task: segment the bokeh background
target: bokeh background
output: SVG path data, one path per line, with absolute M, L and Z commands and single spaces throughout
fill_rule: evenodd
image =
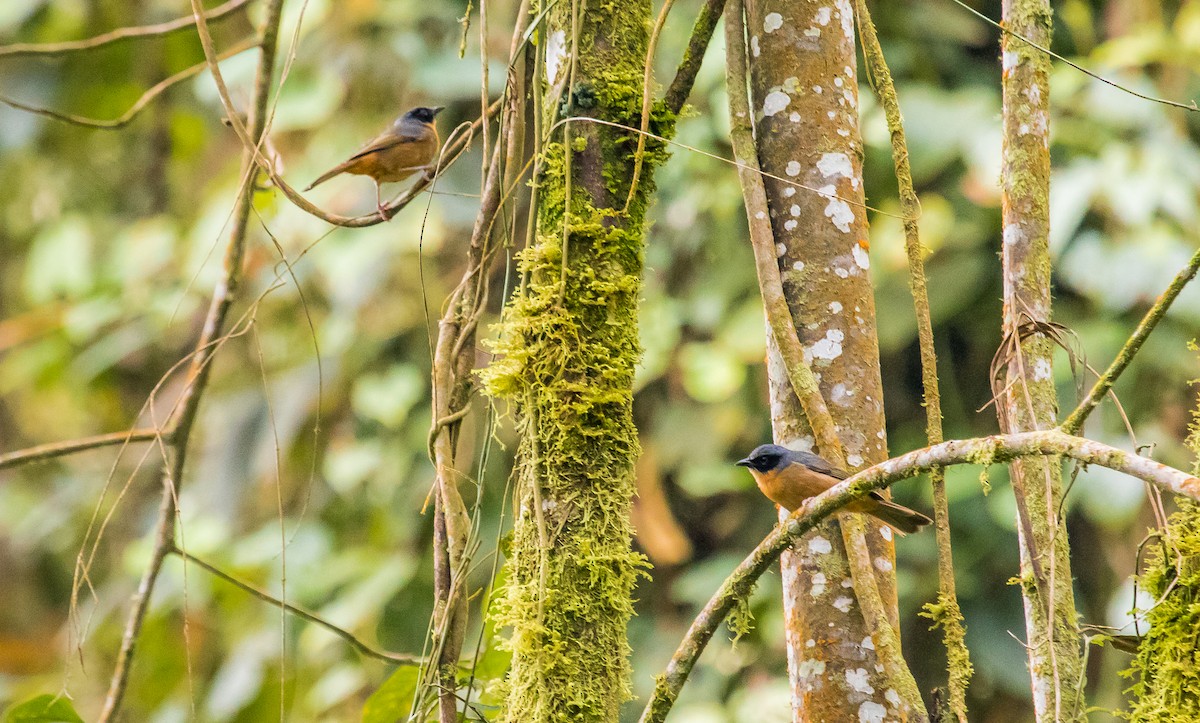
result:
M 187 549 L 390 650 L 421 651 L 432 601 L 431 514 L 421 514 L 433 478 L 428 456 L 430 339 L 442 300 L 456 280 L 478 200 L 479 143 L 436 186 L 387 225 L 334 231 L 267 188 L 257 195 L 241 314 L 261 295 L 251 329 L 222 348 L 199 420 L 181 499 L 182 542 Z M 120 132 L 85 129 L 0 106 L 0 452 L 153 423 L 180 392 L 178 375 L 151 391 L 194 343 L 219 264 L 238 179 L 239 145 L 224 125 L 212 81 L 203 75 L 173 88 Z M 644 355 L 634 407 L 645 451 L 638 468 L 637 543 L 654 564 L 631 626 L 636 693 L 645 696 L 697 609 L 774 522 L 774 511 L 732 461 L 770 436 L 766 407 L 763 320 L 733 167 L 690 150 L 730 156 L 719 29 L 667 165 L 658 172 L 642 312 Z M 874 15 L 900 92 L 920 199 L 948 439 L 996 432 L 987 365 L 1000 340 L 998 32 L 949 0 L 880 3 Z M 1131 97 L 1056 63 L 1052 80 L 1054 318 L 1076 332 L 1077 354 L 1103 369 L 1145 309 L 1200 243 L 1200 122 L 1197 115 Z M 138 444 L 0 473 L 0 704 L 66 687 L 87 719 L 99 709 L 158 503 L 158 453 Z M 294 59 L 276 98 L 272 140 L 288 181 L 302 188 L 413 104 L 446 105 L 441 133 L 479 114 L 481 65 L 477 9 L 450 0 L 288 0 L 282 46 Z M 127 705 L 129 721 L 257 721 L 279 719 L 282 694 L 288 720 L 357 721 L 364 700 L 390 673 L 336 639 L 174 559 L 168 561 L 139 647 Z M 975 467 L 948 472 L 957 579 L 976 675 L 969 695 L 973 721 L 1030 720 L 1023 649 L 1013 505 L 1004 468 L 992 469 L 986 495 Z M 1200 96 L 1200 1 L 1064 0 L 1055 2 L 1056 51 L 1144 93 L 1184 100 Z M 118 116 L 152 83 L 203 59 L 193 34 L 182 33 L 53 58 L 0 59 L 0 95 L 98 119 Z M 1085 623 L 1124 625 L 1134 603 L 1135 549 L 1153 522 L 1141 483 L 1089 468 L 1070 490 L 1068 513 L 1079 610 Z M 755 629 L 735 644 L 718 635 L 685 689 L 673 719 L 706 723 L 789 720 L 778 574 L 771 572 L 753 597 Z M 1200 287 L 1184 293 L 1116 388 L 1137 438 L 1163 462 L 1188 468 L 1185 435 L 1200 365 L 1188 345 L 1200 321 Z M 899 453 L 924 445 L 919 366 L 899 220 L 875 214 L 871 236 L 890 450 Z M 0 4 L 0 43 L 63 41 L 180 15 L 187 4 L 162 0 L 25 0 Z M 463 493 L 477 505 L 482 551 L 473 579 L 482 587 L 490 580 L 514 439 L 502 413 L 481 400 L 464 433 L 467 445 L 490 452 Z M 897 543 L 904 648 L 924 691 L 940 683 L 945 656 L 918 609 L 936 593 L 934 539 L 927 533 Z M 861 88 L 868 202 L 898 214 L 884 118 L 867 87 Z M 1093 721 L 1122 706 L 1124 654 L 1095 647 L 1088 662 Z M 658 83 L 669 82 L 700 3 L 682 0 L 671 13 L 656 61 Z M 309 195 L 330 211 L 365 214 L 375 205 L 369 180 L 342 176 Z M 112 514 L 73 624 L 69 618 L 72 574 L 90 519 Z M 487 36 L 492 98 L 500 91 L 515 2 L 492 0 Z M 1127 449 L 1134 445 L 1110 403 L 1089 422 L 1089 435 Z M 255 58 L 249 52 L 223 63 L 237 102 L 246 103 Z M 213 26 L 221 48 L 251 34 L 252 22 L 241 12 Z M 1080 383 L 1061 354 L 1055 371 L 1063 407 L 1074 404 Z M 924 479 L 895 488 L 904 504 L 931 509 Z M 272 238 L 291 259 L 312 246 L 282 286 L 267 293 L 281 269 Z M 502 301 L 506 270 L 497 268 L 491 319 Z M 970 2 L 995 19 L 999 2 Z

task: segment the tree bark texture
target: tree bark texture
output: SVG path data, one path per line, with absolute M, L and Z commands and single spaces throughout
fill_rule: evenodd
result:
M 522 437 L 515 476 L 515 521 L 505 590 L 497 620 L 511 629 L 512 658 L 504 720 L 523 723 L 550 721 L 617 721 L 619 705 L 630 697 L 627 631 L 633 585 L 645 560 L 631 549 L 630 507 L 639 445 L 632 417 L 633 377 L 639 354 L 637 315 L 643 260 L 644 213 L 655 165 L 665 157 L 661 142 L 647 141 L 640 184 L 627 205 L 636 137 L 608 126 L 562 118 L 589 117 L 636 128 L 640 122 L 650 11 L 649 0 L 617 0 L 603 4 L 566 0 L 532 9 L 535 17 L 549 6 L 547 20 L 538 31 L 539 118 L 535 132 L 543 140 L 535 172 L 536 232 L 520 258 L 521 285 L 508 307 L 497 350 L 502 356 L 484 374 L 489 393 L 511 400 Z M 649 131 L 658 134 L 670 133 L 670 113 L 653 112 Z
M 853 11 L 849 3 L 788 2 L 756 0 L 747 3 L 752 92 L 759 157 L 765 179 L 783 286 L 801 342 L 835 422 L 851 471 L 887 458 L 866 219 L 863 198 Z M 855 595 L 839 522 L 823 523 L 782 556 L 788 659 L 795 721 L 872 720 L 902 716 L 899 697 L 890 684 Z M 773 428 L 776 442 L 795 448 L 811 448 L 815 441 L 794 394 L 782 358 L 768 329 L 768 367 Z M 866 538 L 886 612 L 894 627 L 897 614 L 891 530 L 868 518 Z
M 1007 32 L 1002 41 L 1003 165 L 1003 223 L 1002 244 L 1005 350 L 1007 366 L 1004 390 L 997 405 L 1002 431 L 1014 432 L 1049 429 L 1056 425 L 1057 399 L 1052 370 L 1053 346 L 1049 337 L 1040 331 L 1051 319 L 1051 266 L 1048 247 L 1050 158 L 1048 122 L 1050 61 L 1044 54 Z M 1074 720 L 1083 713 L 1080 640 L 1073 597 L 1067 534 L 1058 514 L 1062 493 L 1061 459 L 1052 456 L 1016 460 L 1009 466 L 1018 503 L 1022 584 L 1032 696 L 1038 721 Z M 1051 10 L 1047 0 L 1003 0 L 1004 27 L 1045 47 L 1051 43 Z

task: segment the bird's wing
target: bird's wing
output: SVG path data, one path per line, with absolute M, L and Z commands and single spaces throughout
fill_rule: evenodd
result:
M 390 129 L 378 136 L 348 159 L 348 161 L 353 161 L 374 153 L 382 151 L 407 143 L 412 143 L 421 140 L 420 136 L 412 135 L 405 133 L 399 133 Z
M 812 453 L 800 451 L 792 451 L 791 456 L 793 462 L 802 464 L 816 472 L 830 476 L 840 480 L 846 479 L 849 475 L 844 471 L 835 467 L 821 456 Z

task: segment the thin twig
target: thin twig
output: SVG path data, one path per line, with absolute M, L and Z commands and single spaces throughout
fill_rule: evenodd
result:
M 816 496 L 774 528 L 725 580 L 696 617 L 662 675 L 658 676 L 653 695 L 646 705 L 640 718 L 641 723 L 662 723 L 703 650 L 739 599 L 744 599 L 757 580 L 792 543 L 852 500 L 935 468 L 960 464 L 1003 463 L 1028 455 L 1064 456 L 1118 471 L 1152 484 L 1166 492 L 1200 500 L 1200 479 L 1184 472 L 1099 442 L 1065 434 L 1057 430 L 1044 430 L 944 442 L 898 456 L 865 469 Z
M 177 490 L 182 481 L 191 431 L 211 370 L 210 359 L 215 350 L 214 342 L 222 335 L 229 312 L 240 285 L 249 219 L 257 175 L 254 171 L 259 137 L 263 135 L 274 67 L 279 26 L 283 0 L 269 0 L 260 36 L 260 56 L 248 121 L 256 140 L 243 154 L 243 177 L 224 260 L 223 275 L 217 283 L 189 371 L 189 382 L 184 391 L 174 418 L 174 457 L 166 461 L 162 478 L 163 493 L 156 528 L 153 552 L 133 600 L 100 722 L 107 723 L 117 716 L 126 689 L 135 648 L 164 557 L 174 544 L 175 518 L 178 513 Z M 193 0 L 194 14 L 201 37 L 207 36 L 207 26 L 198 0 Z M 219 72 L 209 36 L 205 55 L 215 76 Z M 234 126 L 242 122 L 234 113 Z
M 161 437 L 169 443 L 173 434 L 170 430 L 148 429 L 136 429 L 127 431 L 105 434 L 74 440 L 44 444 L 0 455 L 0 470 L 25 464 L 44 461 L 85 451 L 99 448 L 153 440 Z
M 152 25 L 120 28 L 88 39 L 43 44 L 33 43 L 16 43 L 0 47 L 0 58 L 6 58 L 37 55 L 42 56 L 54 56 L 84 50 L 92 49 L 123 40 L 167 35 L 176 31 L 193 27 L 195 23 L 194 16 L 189 15 L 171 21 Z M 213 22 L 226 17 L 248 4 L 251 0 L 230 0 L 224 4 L 213 8 L 205 13 L 206 20 Z
M 666 106 L 672 113 L 679 113 L 689 97 L 716 26 L 722 15 L 726 0 L 707 0 L 696 20 L 683 57 L 677 69 L 675 77 L 666 92 L 663 99 Z
M 143 93 L 133 105 L 119 117 L 109 120 L 95 119 L 26 104 L 4 96 L 0 96 L 0 102 L 18 110 L 40 115 L 71 124 L 101 130 L 118 130 L 132 122 L 149 103 L 171 87 L 200 73 L 207 67 L 207 61 L 192 66 L 161 81 Z M 257 38 L 249 38 L 238 43 L 218 56 L 218 61 L 223 61 L 259 45 Z
M 173 545 L 168 547 L 168 554 L 176 555 L 186 562 L 197 566 L 209 573 L 260 600 L 281 609 L 294 616 L 321 627 L 346 641 L 355 650 L 366 656 L 386 662 L 404 665 L 420 665 L 423 661 L 418 656 L 382 651 L 364 643 L 352 633 L 325 620 L 314 613 L 275 597 L 264 591 Z

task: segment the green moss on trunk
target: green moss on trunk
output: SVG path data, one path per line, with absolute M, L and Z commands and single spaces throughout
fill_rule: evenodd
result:
M 641 183 L 626 209 L 636 136 L 597 123 L 575 122 L 559 126 L 541 151 L 537 228 L 533 245 L 519 256 L 524 285 L 510 302 L 496 347 L 501 357 L 482 375 L 490 395 L 511 400 L 522 435 L 516 479 L 516 518 L 506 591 L 496 620 L 511 629 L 512 666 L 507 682 L 506 721 L 617 721 L 620 704 L 629 698 L 627 624 L 632 612 L 632 589 L 646 560 L 631 549 L 630 509 L 639 444 L 632 418 L 633 378 L 639 356 L 637 306 L 641 286 L 646 201 L 653 187 L 652 169 L 667 157 L 661 144 L 647 143 Z M 639 124 L 650 5 L 646 0 L 615 0 L 581 9 L 574 49 L 572 45 L 572 4 L 557 3 L 541 38 L 552 58 L 541 66 L 546 94 L 563 89 L 561 97 L 547 97 L 543 106 L 543 128 L 550 128 L 560 110 L 637 128 Z M 674 118 L 657 108 L 649 130 L 669 135 Z

